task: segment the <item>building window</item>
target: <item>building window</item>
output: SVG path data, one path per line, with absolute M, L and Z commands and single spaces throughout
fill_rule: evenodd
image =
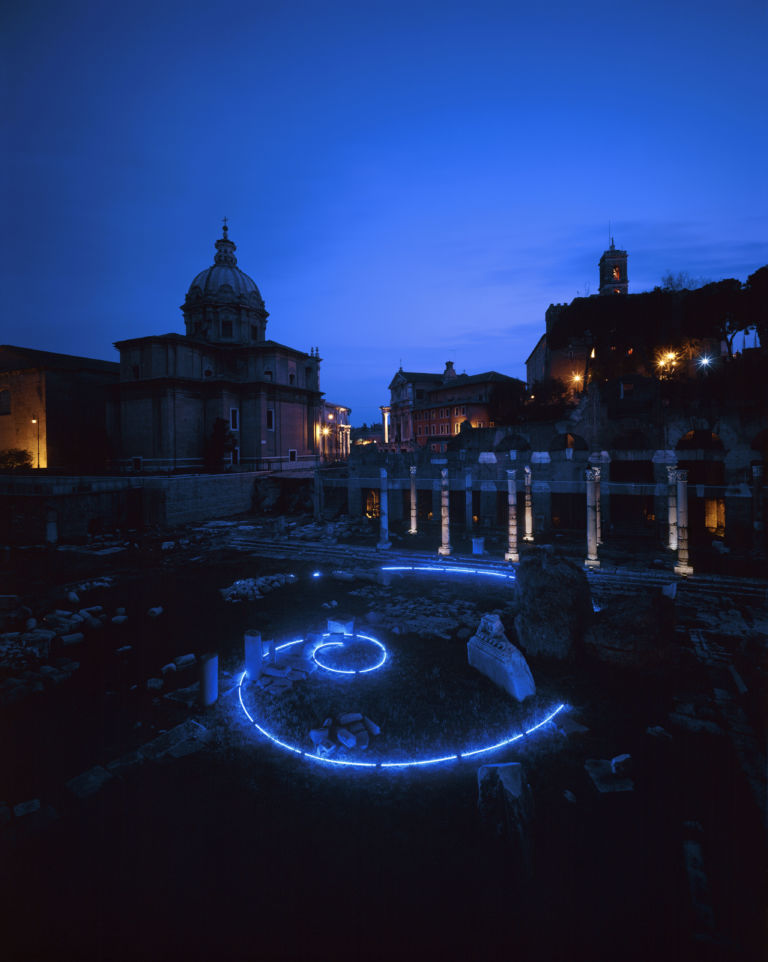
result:
M 140 370 L 139 365 L 132 365 L 132 374 L 134 379 L 137 380 L 140 378 Z
M 289 384 L 294 386 L 295 382 L 295 374 L 290 372 L 289 377 Z
M 305 369 L 305 382 L 307 387 L 311 387 L 312 381 L 312 367 L 308 366 Z
M 614 266 L 612 270 L 613 278 L 618 281 L 621 279 L 620 267 L 618 266 Z
M 232 450 L 231 461 L 232 465 L 238 465 L 240 462 L 240 449 L 238 446 L 234 446 Z
M 222 321 L 222 337 L 229 338 L 233 337 L 233 326 L 231 320 Z
M 423 400 L 424 396 L 424 390 L 422 389 L 416 389 L 416 400 Z
M 295 449 L 289 449 L 289 461 L 292 462 L 296 462 L 297 460 L 297 450 Z
M 273 373 L 270 369 L 265 369 L 264 372 L 264 379 L 271 382 L 273 379 Z
M 461 423 L 457 421 L 454 425 L 454 433 L 459 435 L 461 427 Z
M 0 391 L 0 415 L 7 415 L 11 413 L 11 399 L 10 390 L 6 389 Z
M 275 431 L 275 423 L 274 410 L 269 408 L 266 412 L 266 427 L 268 431 Z
M 255 325 L 251 325 L 251 339 L 254 340 L 258 340 L 258 327 Z
M 230 408 L 230 427 L 232 431 L 239 431 L 239 410 L 236 408 Z

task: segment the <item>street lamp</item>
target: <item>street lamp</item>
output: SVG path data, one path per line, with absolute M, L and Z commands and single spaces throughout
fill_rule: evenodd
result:
M 37 427 L 37 469 L 40 470 L 40 427 L 39 420 L 36 416 L 35 418 L 31 419 L 31 423 L 35 424 Z

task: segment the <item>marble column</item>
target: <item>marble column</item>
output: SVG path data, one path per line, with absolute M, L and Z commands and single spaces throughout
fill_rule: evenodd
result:
M 678 469 L 676 473 L 677 495 L 677 563 L 674 567 L 674 573 L 681 575 L 689 575 L 693 573 L 693 568 L 689 563 L 688 540 L 688 490 L 687 485 L 688 471 Z
M 387 470 L 383 467 L 380 471 L 380 539 L 377 548 L 382 549 L 387 549 L 391 547 L 391 542 L 389 541 L 388 526 L 388 489 Z
M 598 466 L 593 466 L 593 470 L 595 475 L 595 497 L 596 519 L 596 542 L 598 546 L 602 544 L 601 509 L 601 468 Z
M 470 469 L 467 469 L 465 475 L 465 525 L 468 534 L 471 534 L 473 526 L 473 493 L 472 474 Z
M 442 542 L 437 554 L 441 556 L 447 556 L 451 554 L 450 536 L 449 493 L 449 484 L 448 469 L 443 468 L 441 471 L 441 524 Z
M 532 495 L 532 477 L 530 465 L 525 465 L 524 470 L 524 481 L 525 485 L 524 494 L 524 535 L 523 540 L 530 542 L 534 541 L 533 534 Z
M 584 565 L 589 568 L 597 568 L 600 564 L 597 553 L 596 481 L 595 474 L 595 469 L 591 468 L 585 471 L 586 485 L 586 505 L 587 517 L 586 521 L 587 533 L 587 557 Z
M 677 514 L 677 470 L 676 465 L 667 465 L 666 468 L 668 480 L 668 542 L 667 546 L 669 550 L 677 551 L 678 545 Z
M 414 535 L 418 533 L 417 528 L 417 491 L 416 482 L 417 466 L 410 466 L 410 527 L 408 533 Z
M 517 507 L 516 474 L 516 470 L 507 470 L 508 508 L 508 547 L 505 553 L 505 560 L 514 563 L 519 563 L 519 558 L 517 538 Z

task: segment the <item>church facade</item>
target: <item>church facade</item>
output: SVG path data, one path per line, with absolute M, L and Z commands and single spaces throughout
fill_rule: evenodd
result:
M 214 263 L 194 277 L 181 308 L 185 322 L 185 334 L 172 333 L 121 340 L 115 344 L 120 354 L 120 378 L 110 405 L 110 434 L 119 440 L 118 465 L 121 470 L 164 471 L 197 471 L 231 465 L 247 470 L 275 469 L 314 462 L 319 455 L 324 402 L 319 386 L 320 357 L 316 347 L 307 353 L 268 339 L 266 333 L 268 314 L 256 283 L 236 265 L 235 248 L 225 223 L 222 236 L 216 241 Z

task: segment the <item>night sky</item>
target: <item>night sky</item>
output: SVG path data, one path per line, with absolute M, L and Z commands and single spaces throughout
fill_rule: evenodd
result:
M 226 214 L 240 267 L 256 280 L 270 313 L 267 336 L 298 349 L 321 348 L 321 386 L 330 401 L 351 405 L 353 424 L 377 420 L 395 369 L 442 371 L 446 359 L 470 373 L 493 369 L 525 379 L 524 361 L 542 332 L 546 306 L 597 291 L 597 261 L 608 244 L 609 219 L 616 246 L 628 250 L 630 291 L 650 290 L 668 270 L 707 280 L 746 276 L 768 262 L 768 194 L 766 190 L 768 5 L 762 0 L 539 3 L 369 0 L 97 3 L 27 0 L 5 8 L 0 25 L 4 102 L 2 111 L 3 321 L 0 342 L 115 360 L 114 340 L 184 330 L 180 306 L 193 275 L 213 262 L 214 244 Z

